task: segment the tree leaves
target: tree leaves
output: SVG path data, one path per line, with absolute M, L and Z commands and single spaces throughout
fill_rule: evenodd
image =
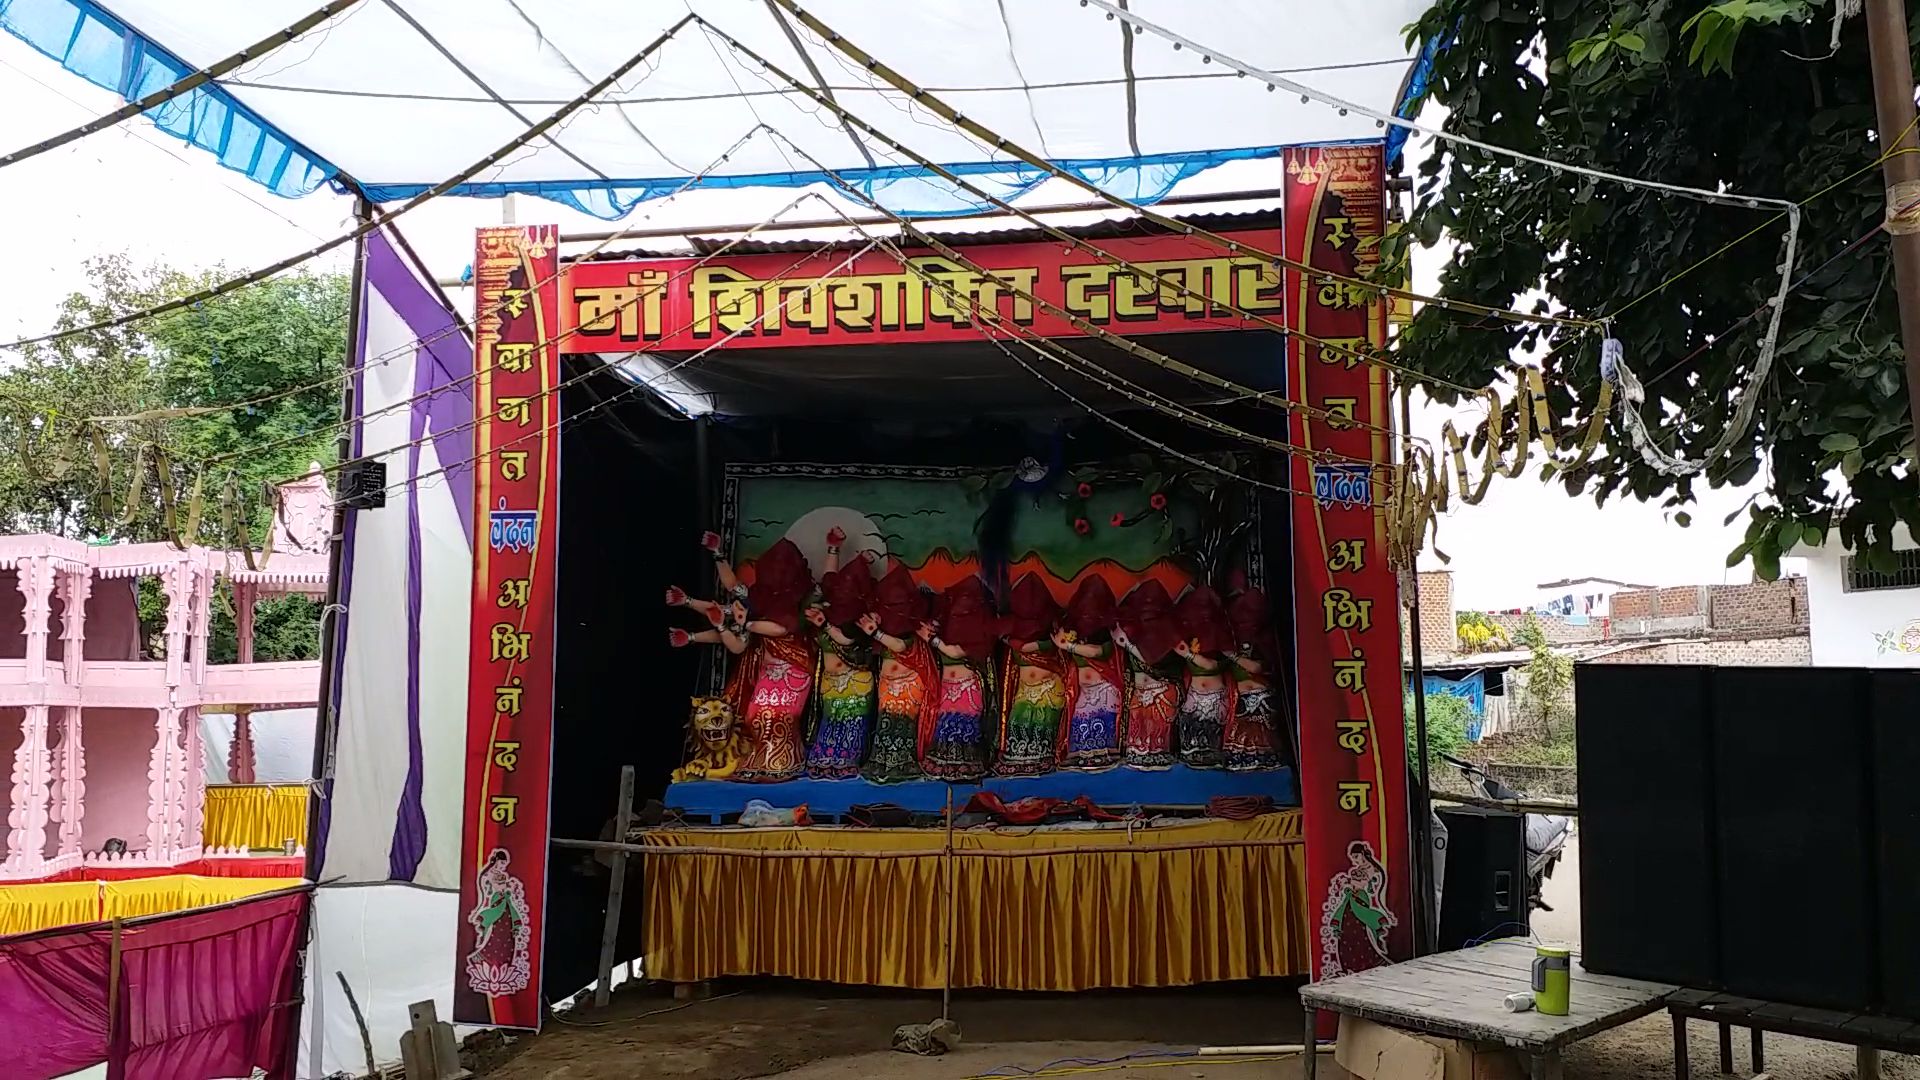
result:
M 1884 548 L 1896 520 L 1920 530 L 1920 498 L 1911 481 L 1912 437 L 1887 246 L 1861 240 L 1884 215 L 1869 68 L 1864 49 L 1847 49 L 1815 65 L 1792 58 L 1822 49 L 1803 22 L 1825 6 L 1812 0 L 1679 5 L 1668 0 L 1501 0 L 1497 18 L 1483 19 L 1476 0 L 1438 0 L 1417 23 L 1421 36 L 1455 35 L 1453 46 L 1439 54 L 1429 90 L 1450 132 L 1608 171 L 1696 187 L 1801 199 L 1806 203 L 1797 274 L 1820 269 L 1797 286 L 1783 312 L 1779 354 L 1750 435 L 1695 482 L 1739 487 L 1764 474 L 1768 486 L 1756 510 L 1770 523 L 1733 558 L 1778 561 L 1777 525 L 1786 520 L 1859 550 Z M 1441 295 L 1503 304 L 1543 297 L 1549 309 L 1590 318 L 1606 316 L 1648 392 L 1642 410 L 1663 450 L 1696 458 L 1719 439 L 1732 419 L 1731 398 L 1750 376 L 1766 320 L 1754 314 L 1778 285 L 1784 223 L 1770 211 L 1721 206 L 1578 176 L 1438 142 L 1421 166 L 1420 192 L 1403 234 L 1424 243 L 1443 234 L 1454 246 L 1438 270 Z M 1465 386 L 1484 386 L 1508 369 L 1516 352 L 1540 357 L 1563 426 L 1579 423 L 1598 395 L 1598 336 L 1573 329 L 1497 326 L 1428 306 L 1399 339 L 1400 363 Z M 1555 477 L 1572 493 L 1691 501 L 1693 490 L 1651 470 L 1614 419 L 1606 427 L 1606 449 L 1580 471 Z M 1686 58 L 1703 32 L 1711 38 L 1692 62 Z M 1621 39 L 1630 33 L 1645 43 L 1637 54 Z
M 1731 74 L 1734 48 L 1746 24 L 1774 25 L 1786 20 L 1799 21 L 1807 16 L 1813 5 L 1809 0 L 1726 0 L 1701 10 L 1682 25 L 1682 33 L 1693 32 L 1694 38 L 1686 62 L 1699 65 L 1704 73 L 1711 74 L 1717 69 Z
M 18 361 L 0 372 L 0 444 L 16 451 L 0 455 L 0 511 L 10 532 L 46 532 L 79 539 L 149 541 L 172 539 L 227 546 L 217 521 L 193 521 L 190 506 L 180 506 L 171 522 L 162 510 L 161 493 L 211 493 L 233 483 L 240 492 L 258 492 L 267 482 L 305 473 L 310 462 L 332 463 L 345 358 L 347 286 L 344 276 L 298 273 L 271 279 L 209 303 L 154 319 L 25 348 Z M 118 254 L 89 261 L 86 286 L 63 301 L 57 326 L 72 328 L 183 295 L 227 274 L 218 267 L 190 274 L 164 267 L 141 268 Z M 310 659 L 315 605 L 290 603 L 258 640 L 262 659 Z M 92 450 L 79 461 L 58 462 L 45 450 L 71 446 L 84 418 L 211 407 L 203 414 L 107 423 L 85 433 Z M 264 539 L 269 520 L 263 502 L 243 525 L 257 543 Z M 215 637 L 230 642 L 230 612 L 215 609 Z M 211 480 L 197 462 L 217 456 L 230 457 Z M 227 410 L 217 406 L 263 398 L 250 408 Z

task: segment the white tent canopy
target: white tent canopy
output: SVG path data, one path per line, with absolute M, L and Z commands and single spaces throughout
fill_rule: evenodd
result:
M 769 0 L 365 0 L 305 36 L 150 114 L 156 123 L 283 195 L 305 195 L 331 180 L 352 181 L 381 202 L 409 197 L 459 172 L 603 78 L 692 11 L 902 143 L 1007 198 L 1037 183 L 1038 173 L 945 124 L 856 65 Z M 1151 34 L 1127 35 L 1122 23 L 1077 0 L 804 0 L 807 12 L 983 125 L 1126 198 L 1152 202 L 1182 179 L 1225 161 L 1273 155 L 1279 146 L 1385 138 L 1371 119 L 1267 88 Z M 905 213 L 936 214 L 977 207 L 977 201 L 925 177 L 907 160 L 859 133 L 697 24 L 689 25 L 606 95 L 457 194 L 537 193 L 607 218 L 701 176 L 705 186 L 793 186 L 820 179 L 819 166 L 856 181 L 881 202 Z M 1424 0 L 1132 0 L 1133 14 L 1324 92 L 1383 111 L 1403 109 L 1417 73 L 1403 34 Z M 77 73 L 133 99 L 300 20 L 318 0 L 12 0 L 0 4 L 0 25 Z M 722 164 L 715 159 L 760 123 L 788 138 L 756 137 Z

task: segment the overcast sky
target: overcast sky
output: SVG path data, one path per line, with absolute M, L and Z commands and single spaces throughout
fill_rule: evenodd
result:
M 221 263 L 236 270 L 267 264 L 349 228 L 349 200 L 325 191 L 299 200 L 285 200 L 219 166 L 210 158 L 137 119 L 0 172 L 0 201 L 10 237 L 0 267 L 0 332 L 10 338 L 49 329 L 60 297 L 83 283 L 86 258 L 124 250 L 142 262 L 167 262 L 187 269 Z M 1497 481 L 1482 506 L 1457 508 L 1443 520 L 1438 546 L 1450 554 L 1458 606 L 1504 608 L 1530 604 L 1536 583 L 1591 575 L 1659 586 L 1748 580 L 1748 568 L 1725 569 L 1725 554 L 1741 540 L 1744 525 L 1722 526 L 1720 521 L 1746 498 L 1746 492 L 1711 492 L 1692 512 L 1692 528 L 1681 529 L 1659 505 L 1615 501 L 1603 509 L 1525 477 Z M 0 148 L 19 148 L 121 104 L 4 33 L 0 36 Z M 439 276 L 456 276 L 471 260 L 473 227 L 500 222 L 503 204 L 496 200 L 442 199 L 404 218 L 400 227 Z M 654 226 L 754 221 L 790 199 L 793 193 L 691 192 L 666 208 L 642 209 Z M 1278 164 L 1258 161 L 1215 171 L 1192 182 L 1200 191 L 1278 186 Z M 557 222 L 564 229 L 603 229 L 609 226 L 545 201 L 520 199 L 516 210 L 520 222 Z M 1433 437 L 1448 414 L 1429 408 L 1416 415 L 1415 430 Z M 1417 287 L 1432 289 L 1436 258 L 1416 264 Z M 350 247 L 321 258 L 316 265 L 343 270 Z M 1075 193 L 1041 190 L 1040 201 L 1075 201 Z

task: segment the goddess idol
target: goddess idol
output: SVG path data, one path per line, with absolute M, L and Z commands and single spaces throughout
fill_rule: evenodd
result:
M 923 775 L 918 757 L 923 733 L 934 725 L 934 693 L 939 677 L 927 641 L 933 634 L 926 597 L 904 564 L 896 559 L 875 588 L 873 611 L 863 618 L 861 625 L 885 651 L 881 664 L 878 714 L 867 762 L 861 771 L 870 782 L 887 783 L 918 779 Z
M 940 669 L 940 688 L 932 729 L 923 733 L 920 750 L 922 768 L 929 777 L 949 781 L 978 781 L 986 772 L 988 763 L 986 722 L 992 697 L 991 658 L 998 635 L 997 619 L 987 589 L 978 575 L 971 575 L 949 587 L 940 597 L 934 634 L 929 641 Z
M 783 781 L 798 775 L 803 763 L 801 722 L 811 695 L 815 659 L 811 641 L 797 634 L 801 623 L 800 608 L 814 585 L 803 553 L 788 539 L 779 540 L 754 563 L 754 584 L 745 587 L 719 550 L 719 538 L 710 532 L 702 543 L 714 559 L 722 588 L 730 598 L 725 604 L 694 600 L 679 588 L 668 589 L 667 603 L 703 612 L 715 628 L 691 634 L 677 628 L 670 632 L 669 643 L 674 646 L 718 643 L 737 658 L 723 693 L 735 711 L 749 748 L 733 777 L 738 780 Z
M 875 691 L 873 643 L 858 622 L 869 606 L 874 584 L 868 552 L 861 552 L 848 567 L 839 567 L 839 550 L 845 534 L 836 527 L 827 534 L 827 569 L 822 576 L 819 602 L 808 607 L 805 615 L 816 631 L 820 668 L 817 676 L 819 691 L 808 740 L 805 765 L 809 776 L 821 779 L 845 779 L 857 775 L 873 719 Z
M 1125 667 L 1112 640 L 1118 606 L 1110 587 L 1099 574 L 1089 574 L 1076 590 L 1052 638 L 1055 646 L 1069 662 L 1074 674 L 1067 717 L 1061 736 L 1060 767 L 1081 770 L 1097 770 L 1115 765 L 1121 758 L 1120 739 L 1124 709 Z
M 1228 668 L 1235 682 L 1235 706 L 1223 730 L 1222 745 L 1226 769 L 1237 771 L 1271 769 L 1283 763 L 1281 736 L 1276 732 L 1276 705 L 1269 673 L 1276 651 L 1271 625 L 1270 608 L 1265 594 L 1257 589 L 1243 589 L 1229 601 L 1227 613 L 1237 647 L 1227 654 Z
M 994 772 L 1004 776 L 1029 776 L 1051 772 L 1056 767 L 1061 740 L 1061 722 L 1069 704 L 1069 668 L 1050 640 L 1050 631 L 1058 619 L 1059 609 L 1045 583 L 1034 572 L 1027 572 L 1011 588 L 1002 630 L 1009 649 L 1003 662 L 1001 717 L 998 759 Z
M 1224 655 L 1233 645 L 1232 634 L 1218 594 L 1205 584 L 1195 584 L 1181 599 L 1174 609 L 1184 638 L 1174 646 L 1186 667 L 1185 688 L 1177 718 L 1178 756 L 1183 763 L 1194 768 L 1221 768 L 1225 761 L 1222 745 L 1224 732 L 1235 705 L 1235 686 Z
M 1175 619 L 1173 601 L 1160 581 L 1149 578 L 1136 585 L 1120 603 L 1114 641 L 1126 654 L 1129 679 L 1122 742 L 1124 764 L 1136 769 L 1166 769 L 1174 763 L 1174 722 L 1180 699 L 1179 678 L 1165 671 L 1181 632 Z

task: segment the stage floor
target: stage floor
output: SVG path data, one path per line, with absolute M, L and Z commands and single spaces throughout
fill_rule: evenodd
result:
M 1165 770 L 1136 770 L 1123 766 L 1099 772 L 1062 771 L 1036 777 L 990 778 L 982 782 L 951 785 L 956 806 L 963 806 L 975 792 L 990 791 L 1007 802 L 1035 796 L 1071 800 L 1083 795 L 1103 807 L 1202 807 L 1214 796 L 1268 796 L 1280 807 L 1298 806 L 1300 800 L 1292 768 L 1249 772 L 1192 769 L 1177 765 Z M 761 799 L 779 809 L 806 805 L 814 816 L 843 816 L 853 805 L 887 803 L 918 812 L 941 813 L 946 805 L 948 785 L 934 780 L 879 785 L 863 779 L 832 780 L 803 779 L 781 783 L 745 783 L 725 781 L 692 781 L 669 785 L 664 797 L 665 805 L 695 816 L 737 815 L 748 800 Z

